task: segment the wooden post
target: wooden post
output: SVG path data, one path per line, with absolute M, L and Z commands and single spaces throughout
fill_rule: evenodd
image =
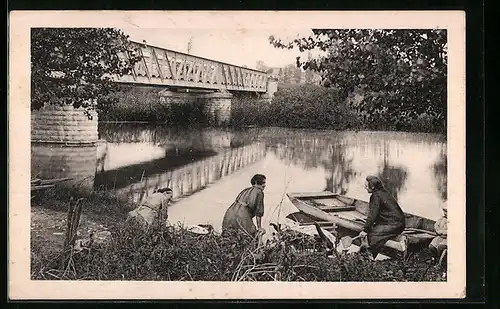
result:
M 71 262 L 72 254 L 75 243 L 81 215 L 82 206 L 80 202 L 84 199 L 80 198 L 74 202 L 74 198 L 71 197 L 69 205 L 68 213 L 67 218 L 67 228 L 66 233 L 61 260 L 61 269 L 64 270 L 68 267 Z

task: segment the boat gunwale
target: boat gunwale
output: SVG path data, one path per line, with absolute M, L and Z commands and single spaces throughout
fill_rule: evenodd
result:
M 343 197 L 349 199 L 353 201 L 351 205 L 339 200 L 348 206 L 353 206 L 357 207 L 355 211 L 361 214 L 366 215 L 364 212 L 359 211 L 359 208 L 354 205 L 358 202 L 362 203 L 368 206 L 369 203 L 363 200 L 351 197 L 344 195 L 338 194 L 328 191 L 322 191 L 327 193 L 323 195 L 313 192 L 300 192 L 296 193 L 292 192 L 287 194 L 288 197 L 293 204 L 293 198 L 306 206 L 310 207 L 323 212 L 329 216 L 329 213 L 319 208 L 302 201 L 310 198 L 305 194 L 311 194 L 311 199 L 318 199 L 332 197 Z M 413 214 L 408 212 L 404 212 L 406 218 L 411 217 L 415 218 L 419 218 L 430 221 L 430 222 L 434 223 L 437 221 L 425 217 Z M 344 218 L 341 218 L 345 220 L 358 223 L 356 221 Z M 339 211 L 340 213 L 349 211 Z M 298 208 L 297 205 L 294 205 Z

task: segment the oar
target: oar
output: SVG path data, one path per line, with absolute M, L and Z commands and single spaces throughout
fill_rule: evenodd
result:
M 331 239 L 328 238 L 323 231 L 318 223 L 314 222 L 314 224 L 318 233 L 318 234 L 320 237 L 326 244 L 329 250 L 334 248 L 334 244 Z
M 327 226 L 331 226 L 335 224 L 333 222 L 325 221 L 315 221 L 313 222 L 309 222 L 299 223 L 299 226 L 307 226 L 314 225 L 316 223 L 320 226 L 322 227 Z

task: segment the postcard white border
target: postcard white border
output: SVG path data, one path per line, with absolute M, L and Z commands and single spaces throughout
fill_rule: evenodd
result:
M 9 190 L 8 294 L 10 299 L 123 299 L 256 299 L 345 299 L 368 298 L 386 299 L 403 298 L 465 298 L 466 273 L 465 171 L 465 11 L 349 11 L 337 12 L 305 11 L 297 12 L 255 11 L 249 12 L 239 11 L 171 12 L 147 11 L 12 11 L 9 17 Z M 30 111 L 30 31 L 31 27 L 107 27 L 128 28 L 132 27 L 176 29 L 185 28 L 210 28 L 214 29 L 235 28 L 286 29 L 321 28 L 436 28 L 447 29 L 449 50 L 448 93 L 448 162 L 449 248 L 448 281 L 437 283 L 300 283 L 278 282 L 239 283 L 227 282 L 151 282 L 137 281 L 109 282 L 103 281 L 89 282 L 36 281 L 30 280 Z

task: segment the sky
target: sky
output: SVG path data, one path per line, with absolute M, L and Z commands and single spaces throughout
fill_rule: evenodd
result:
M 194 29 L 156 29 L 134 28 L 121 28 L 121 30 L 130 36 L 130 39 L 141 42 L 145 39 L 147 43 L 160 47 L 186 53 L 189 40 L 192 39 L 191 54 L 193 55 L 207 58 L 240 66 L 245 65 L 250 68 L 256 68 L 256 62 L 260 60 L 270 67 L 283 67 L 289 64 L 295 64 L 295 60 L 298 55 L 307 59 L 307 52 L 301 54 L 298 49 L 290 50 L 280 49 L 276 48 L 270 44 L 268 39 L 271 34 L 280 39 L 281 37 L 285 42 L 298 36 L 307 36 L 312 33 L 310 29 L 296 30 L 272 29 L 267 30 L 263 29 L 202 29 L 198 28 Z

